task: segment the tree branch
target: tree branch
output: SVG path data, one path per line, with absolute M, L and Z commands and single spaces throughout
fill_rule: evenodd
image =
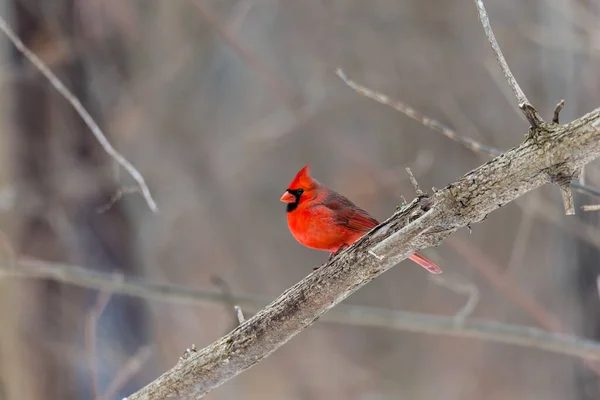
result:
M 425 193 L 421 190 L 417 180 L 416 179 L 412 172 L 410 168 L 405 168 L 409 176 L 409 178 L 414 188 L 417 195 L 417 196 L 421 196 Z
M 125 277 L 121 274 L 106 274 L 89 269 L 60 263 L 54 263 L 23 257 L 0 264 L 0 279 L 4 276 L 25 278 L 46 279 L 105 292 L 118 294 L 186 305 L 213 304 L 228 304 L 233 301 L 245 308 L 256 310 L 266 304 L 266 299 L 238 295 L 236 296 L 220 291 L 201 291 L 181 286 L 140 281 Z
M 238 320 L 238 321 L 241 325 L 245 320 L 245 318 L 242 310 L 240 306 L 235 304 L 234 309 L 236 312 Z
M 549 125 L 534 138 L 528 138 L 520 145 L 502 154 L 430 196 L 420 196 L 329 262 L 286 291 L 273 302 L 228 334 L 180 363 L 147 386 L 131 396 L 128 400 L 153 399 L 197 399 L 262 360 L 354 292 L 413 253 L 424 248 L 438 245 L 453 232 L 467 225 L 483 221 L 489 213 L 530 191 L 550 182 L 550 176 L 562 174 L 567 175 L 600 156 L 600 131 L 591 125 L 600 120 L 600 108 L 566 125 Z M 375 252 L 379 257 L 372 256 L 369 251 Z
M 447 335 L 462 338 L 473 338 L 507 344 L 518 345 L 588 359 L 600 359 L 600 343 L 569 335 L 557 334 L 527 326 L 509 325 L 497 322 L 466 318 L 472 307 L 468 304 L 455 316 L 439 316 L 377 308 L 341 304 L 322 317 L 324 322 L 355 326 L 372 327 L 426 334 Z M 237 295 L 230 293 L 209 292 L 166 284 L 154 284 L 125 278 L 121 276 L 99 273 L 85 268 L 36 260 L 18 259 L 12 266 L 0 265 L 0 276 L 32 279 L 47 279 L 106 292 L 186 305 L 227 304 L 235 302 L 252 312 L 258 311 L 268 303 L 265 298 Z M 457 292 L 469 294 L 469 303 L 473 304 L 474 291 L 469 284 L 458 282 L 451 285 Z M 186 356 L 190 356 L 197 351 L 193 346 Z M 440 276 L 432 274 L 431 279 L 439 281 Z
M 584 211 L 599 211 L 600 209 L 600 205 L 583 205 L 585 206 L 581 206 L 581 210 Z
M 489 42 L 495 55 L 496 59 L 504 74 L 518 101 L 518 105 L 534 130 L 541 126 L 544 122 L 543 120 L 536 110 L 529 101 L 512 73 L 504 57 L 491 27 L 488 15 L 482 0 L 474 0 L 479 13 L 479 17 Z
M 563 201 L 564 206 L 566 215 L 575 215 L 575 210 L 574 205 L 573 194 L 571 188 L 568 183 L 566 184 L 560 184 L 559 187 Z
M 463 279 L 457 275 L 447 274 L 440 275 L 429 275 L 429 279 L 438 285 L 443 286 L 453 291 L 458 294 L 467 295 L 467 300 L 462 308 L 454 315 L 457 320 L 464 320 L 472 314 L 479 302 L 480 294 L 478 287 L 474 284 Z
M 0 29 L 13 44 L 17 49 L 21 53 L 33 64 L 59 93 L 73 108 L 86 124 L 107 154 L 126 170 L 137 183 L 142 194 L 149 207 L 154 213 L 158 212 L 158 208 L 142 175 L 132 164 L 113 147 L 98 125 L 89 113 L 77 98 L 60 80 L 40 58 L 27 47 L 10 27 L 4 18 L 0 15 Z M 118 197 L 120 198 L 124 193 L 120 191 Z M 119 199 L 117 197 L 113 202 Z
M 560 113 L 562 110 L 565 104 L 565 102 L 563 98 L 555 107 L 553 114 L 553 117 L 552 122 L 556 124 L 559 124 L 560 122 Z
M 454 141 L 459 143 L 468 149 L 477 153 L 482 153 L 494 157 L 499 155 L 503 152 L 498 149 L 484 145 L 470 138 L 461 136 L 440 122 L 424 115 L 406 103 L 393 99 L 382 93 L 370 89 L 355 82 L 348 77 L 342 69 L 338 68 L 336 73 L 344 83 L 358 93 L 379 103 L 389 106 L 429 128 L 434 131 Z

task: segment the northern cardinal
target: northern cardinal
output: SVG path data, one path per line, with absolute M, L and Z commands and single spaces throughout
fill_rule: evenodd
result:
M 366 233 L 379 224 L 379 222 L 347 198 L 323 185 L 311 177 L 309 173 L 309 165 L 305 165 L 297 174 L 290 184 L 280 200 L 287 204 L 287 217 L 289 229 L 296 240 L 307 247 L 330 252 L 332 257 L 344 248 L 352 244 Z M 415 253 L 408 258 L 434 274 L 438 274 L 443 271 L 436 265 L 421 255 Z

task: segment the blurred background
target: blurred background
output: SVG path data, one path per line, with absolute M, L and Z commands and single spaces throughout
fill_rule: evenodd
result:
M 392 214 L 404 196 L 409 202 L 415 194 L 404 168 L 410 167 L 424 189 L 442 187 L 490 158 L 469 150 L 393 110 L 356 94 L 334 74 L 339 66 L 355 81 L 405 102 L 466 136 L 503 150 L 519 144 L 528 127 L 493 57 L 471 0 L 300 0 L 1 0 L 0 11 L 24 42 L 70 87 L 116 146 L 144 175 L 161 211 L 154 215 L 138 192 L 126 195 L 105 210 L 119 188 L 130 188 L 135 182 L 109 158 L 75 112 L 28 60 L 2 39 L 0 218 L 3 265 L 27 256 L 155 282 L 185 284 L 200 290 L 221 291 L 224 281 L 232 293 L 272 299 L 326 261 L 328 254 L 301 247 L 288 232 L 284 205 L 278 200 L 297 170 L 310 162 L 314 176 L 382 219 Z M 319 322 L 260 364 L 207 395 L 206 399 L 361 399 L 598 399 L 600 370 L 577 359 L 531 349 L 473 340 Z M 174 364 L 192 342 L 202 348 L 229 331 L 237 322 L 229 305 L 185 306 L 103 293 L 47 280 L 0 278 L 0 400 L 118 399 L 137 390 Z M 423 252 L 452 276 L 478 289 L 481 295 L 472 316 L 598 338 L 600 334 L 600 300 L 596 280 L 599 270 L 600 227 L 597 212 L 565 216 L 558 189 L 544 186 L 490 215 L 486 221 L 452 236 L 440 247 Z M 548 120 L 557 101 L 567 100 L 560 120 L 567 122 L 597 107 L 600 90 L 600 2 L 592 0 L 487 0 L 486 4 L 499 42 L 512 69 L 529 99 Z M 345 303 L 452 316 L 463 306 L 466 297 L 434 282 L 424 270 L 406 260 L 352 296 Z M 594 163 L 585 169 L 585 183 L 600 188 L 600 164 Z M 577 206 L 600 203 L 600 199 L 576 193 Z

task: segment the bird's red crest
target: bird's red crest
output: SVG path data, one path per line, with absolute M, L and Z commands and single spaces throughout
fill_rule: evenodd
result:
M 301 188 L 305 190 L 309 190 L 315 188 L 319 183 L 310 176 L 309 165 L 307 165 L 301 169 L 290 183 L 287 189 L 292 189 L 292 190 Z

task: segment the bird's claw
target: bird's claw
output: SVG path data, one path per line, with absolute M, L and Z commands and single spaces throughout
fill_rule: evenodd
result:
M 349 247 L 347 244 L 343 244 L 343 245 L 339 247 L 336 251 L 336 252 L 330 254 L 330 256 L 328 260 L 328 263 L 333 258 L 343 251 L 344 250 Z
M 332 259 L 344 250 L 350 246 L 346 244 L 344 244 L 335 251 L 336 252 L 331 253 L 328 259 L 328 263 L 331 262 Z M 313 270 L 314 271 L 318 270 L 321 267 L 314 267 Z

